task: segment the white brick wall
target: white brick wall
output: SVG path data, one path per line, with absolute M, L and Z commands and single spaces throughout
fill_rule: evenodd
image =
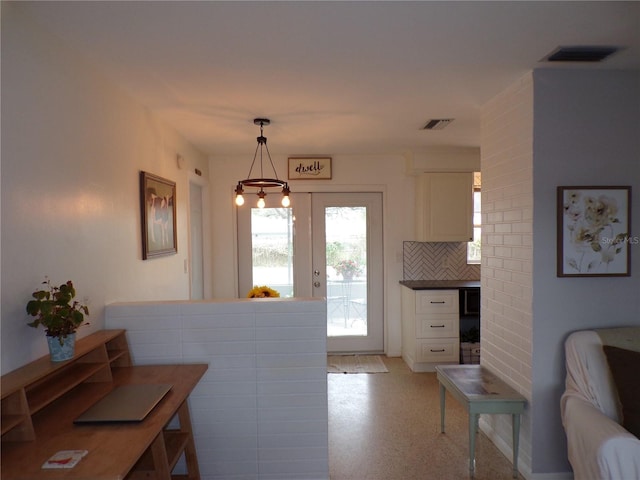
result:
M 189 399 L 201 476 L 202 480 L 328 479 L 328 414 L 326 356 L 326 303 L 318 299 L 244 300 L 201 302 L 152 302 L 112 304 L 106 307 L 106 328 L 126 328 L 134 364 L 183 363 L 209 363 L 209 368 Z
M 481 330 L 482 364 L 495 372 L 530 401 L 532 397 L 532 279 L 533 164 L 533 77 L 529 74 L 484 106 L 482 114 L 481 168 L 482 172 L 482 319 Z M 483 426 L 501 448 L 511 448 L 511 416 L 491 416 L 483 419 Z M 531 469 L 531 420 L 528 409 L 523 416 L 520 443 L 521 470 Z

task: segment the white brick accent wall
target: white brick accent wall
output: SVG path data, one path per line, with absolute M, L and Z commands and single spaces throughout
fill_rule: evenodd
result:
M 481 363 L 501 377 L 530 401 L 532 397 L 532 294 L 533 180 L 533 77 L 529 74 L 484 106 L 482 114 L 481 168 L 482 174 L 482 286 Z M 491 416 L 483 419 L 483 427 L 500 448 L 511 448 L 511 420 L 509 416 Z M 527 410 L 522 419 L 520 454 L 521 469 L 525 470 L 531 466 L 531 418 Z
M 112 304 L 106 307 L 106 328 L 126 328 L 134 364 L 185 363 L 207 363 L 209 368 L 189 399 L 200 472 L 202 480 L 279 480 L 328 479 L 328 413 L 326 355 L 326 303 L 321 299 L 245 299 L 207 302 L 148 302 Z

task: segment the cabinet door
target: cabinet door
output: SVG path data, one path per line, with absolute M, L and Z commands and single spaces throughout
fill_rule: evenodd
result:
M 419 362 L 435 363 L 452 362 L 459 362 L 459 344 L 456 338 L 444 338 L 442 339 L 418 339 L 416 347 L 416 361 Z
M 416 317 L 416 338 L 439 338 L 458 337 L 459 333 L 459 320 L 457 315 L 447 314 L 449 315 L 420 315 Z
M 459 295 L 458 290 L 430 290 L 426 291 L 419 291 L 416 293 L 415 314 L 454 314 L 456 317 L 459 313 Z
M 458 173 L 426 173 L 417 177 L 416 192 L 416 224 L 418 241 L 433 242 L 467 242 L 473 240 L 473 172 L 460 172 Z

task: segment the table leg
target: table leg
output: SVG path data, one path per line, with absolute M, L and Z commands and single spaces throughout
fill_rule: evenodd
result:
M 189 434 L 183 453 L 185 458 L 188 475 L 187 476 L 188 480 L 200 480 L 200 474 L 196 451 L 189 408 L 187 399 L 185 400 L 178 410 L 178 414 L 181 432 Z
M 440 405 L 441 427 L 441 433 L 445 433 L 445 394 L 446 390 L 444 384 L 440 383 Z
M 520 418 L 520 414 L 512 414 L 513 442 L 513 478 L 518 478 L 518 456 L 519 440 Z
M 472 477 L 474 476 L 475 466 L 475 447 L 476 431 L 476 427 L 478 420 L 478 414 L 471 414 L 470 412 L 469 417 L 469 470 Z
M 171 480 L 171 472 L 169 469 L 169 465 L 166 447 L 165 445 L 163 432 L 161 431 L 153 441 L 150 447 L 152 455 L 154 468 L 155 478 L 159 480 Z

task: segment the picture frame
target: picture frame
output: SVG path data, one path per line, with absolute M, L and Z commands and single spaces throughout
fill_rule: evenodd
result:
M 630 276 L 631 210 L 631 186 L 557 186 L 557 277 L 597 277 Z
M 172 181 L 147 172 L 140 171 L 140 192 L 142 239 L 142 256 L 143 260 L 177 253 L 176 208 L 176 183 Z
M 332 157 L 288 157 L 288 180 L 328 180 L 332 179 Z

